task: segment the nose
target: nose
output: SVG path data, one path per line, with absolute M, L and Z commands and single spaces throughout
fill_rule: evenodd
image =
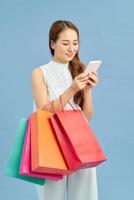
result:
M 68 48 L 68 51 L 71 52 L 73 51 L 73 45 L 71 43 Z

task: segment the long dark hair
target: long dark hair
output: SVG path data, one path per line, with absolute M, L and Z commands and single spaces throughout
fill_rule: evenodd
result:
M 58 40 L 60 32 L 61 32 L 67 28 L 72 29 L 76 31 L 78 38 L 78 42 L 79 40 L 79 33 L 78 29 L 72 22 L 68 21 L 57 20 L 59 21 L 55 21 L 51 26 L 49 33 L 49 46 L 51 53 L 52 56 L 54 56 L 54 49 L 52 49 L 51 44 L 51 39 L 54 43 Z M 74 57 L 69 63 L 69 69 L 73 79 L 78 75 L 84 71 L 85 67 L 86 66 L 82 63 L 81 63 L 77 51 L 77 53 Z M 83 107 L 84 99 L 84 92 L 82 89 L 75 94 L 73 98 L 74 102 L 80 106 L 82 110 Z

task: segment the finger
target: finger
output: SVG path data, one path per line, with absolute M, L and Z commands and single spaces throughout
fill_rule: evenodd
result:
M 94 71 L 92 73 L 95 75 L 99 74 L 98 73 Z
M 80 87 L 83 85 L 87 85 L 89 83 L 86 81 L 82 82 L 81 83 L 79 86 Z
M 96 78 L 98 76 L 92 73 L 88 75 L 88 77 L 92 77 Z
M 76 77 L 79 79 L 82 79 L 88 76 L 89 73 L 87 74 L 82 73 Z
M 89 79 L 95 82 L 99 81 L 98 80 L 98 77 L 92 74 L 93 75 L 89 75 Z
M 89 83 L 88 82 L 88 80 L 84 81 L 83 80 L 80 84 L 80 85 L 85 84 Z
M 77 83 L 81 82 L 86 81 L 90 78 L 88 76 L 80 79 L 77 79 L 75 80 L 79 82 Z
M 88 80 L 88 84 L 89 84 L 93 86 L 97 85 L 95 84 L 97 83 L 90 81 L 92 80 Z
M 82 82 L 86 81 L 90 78 L 88 77 L 81 79 L 78 81 Z
M 93 82 L 97 82 L 98 81 L 98 77 L 96 75 L 92 74 L 92 76 L 90 73 L 89 78 L 89 79 L 93 81 Z
M 94 83 L 98 82 L 97 81 L 94 77 L 89 77 L 89 79 L 88 80 L 93 82 Z

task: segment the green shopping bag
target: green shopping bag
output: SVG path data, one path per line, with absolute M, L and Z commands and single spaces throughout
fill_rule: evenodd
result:
M 27 120 L 23 118 L 21 118 L 19 122 L 19 123 L 16 136 L 15 139 L 15 141 L 10 153 L 6 168 L 5 167 L 4 175 L 13 177 L 30 182 L 37 184 L 42 185 L 46 182 L 44 181 L 46 180 L 37 178 L 31 177 L 23 176 L 19 174 L 19 169 L 21 160 L 21 156 L 23 148 L 24 139 L 25 133 L 27 122 Z

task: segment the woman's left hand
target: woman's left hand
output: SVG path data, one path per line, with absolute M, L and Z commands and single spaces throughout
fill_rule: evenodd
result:
M 87 90 L 92 88 L 95 87 L 98 82 L 98 79 L 97 72 L 92 72 L 88 74 L 88 78 L 89 77 L 87 81 L 87 84 L 84 88 L 84 90 Z

